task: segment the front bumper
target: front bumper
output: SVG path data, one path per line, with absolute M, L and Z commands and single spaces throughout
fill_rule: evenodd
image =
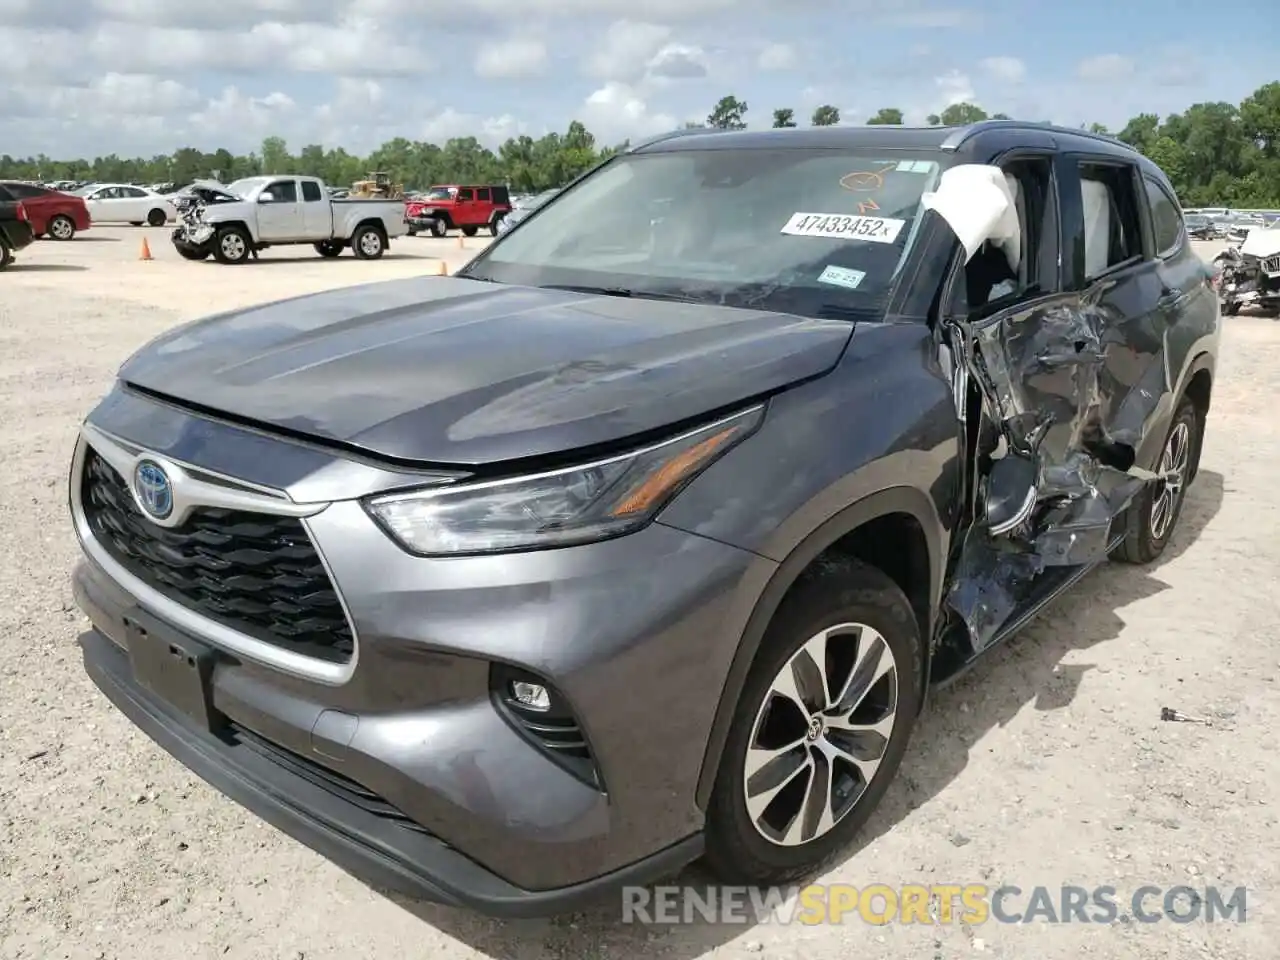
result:
M 344 864 L 352 860 L 410 884 L 412 893 L 493 912 L 555 912 L 610 884 L 656 875 L 698 855 L 703 817 L 695 795 L 718 702 L 750 605 L 777 564 L 744 551 L 658 523 L 627 537 L 581 547 L 514 555 L 443 560 L 411 557 L 393 544 L 356 502 L 339 500 L 306 521 L 345 602 L 357 642 L 349 670 L 312 677 L 255 659 L 254 651 L 229 652 L 216 636 L 132 588 L 89 554 L 75 573 L 76 598 L 97 630 L 85 640 L 87 669 L 104 692 L 159 742 L 212 783 L 299 839 Z M 404 483 L 372 467 L 116 392 L 90 418 L 153 454 L 274 489 L 302 504 Z M 249 779 L 239 768 L 244 747 L 215 740 L 174 718 L 132 682 L 126 655 L 124 617 L 136 607 L 221 652 L 208 682 L 216 712 L 275 750 L 287 771 Z M 494 699 L 494 665 L 522 668 L 548 680 L 572 708 L 601 779 L 589 783 L 534 746 Z M 413 836 L 370 826 L 358 803 L 340 815 L 309 786 L 282 789 L 277 781 L 299 764 L 344 781 L 417 827 Z M 78 534 L 87 537 L 73 497 Z
M 430 835 L 407 828 L 348 799 L 342 790 L 326 789 L 324 775 L 307 776 L 307 766 L 281 764 L 266 751 L 200 731 L 146 693 L 133 678 L 127 654 L 98 630 L 89 630 L 80 638 L 87 674 L 108 699 L 156 743 L 208 783 L 250 811 L 364 881 L 405 896 L 467 908 L 502 917 L 535 917 L 567 912 L 594 904 L 620 885 L 649 883 L 701 855 L 701 835 L 693 836 L 639 862 L 590 881 L 558 889 L 533 891 L 512 885 Z M 82 605 L 91 603 L 83 592 L 84 578 L 78 576 L 76 594 Z

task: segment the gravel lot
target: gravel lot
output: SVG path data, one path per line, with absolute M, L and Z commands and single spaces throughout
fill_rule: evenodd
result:
M 140 344 L 180 320 L 239 305 L 350 284 L 434 272 L 440 256 L 458 266 L 469 254 L 453 240 L 405 239 L 381 262 L 323 261 L 306 248 L 283 248 L 239 269 L 180 261 L 161 230 L 96 228 L 71 244 L 36 243 L 0 279 L 0 432 L 6 467 L 0 474 L 0 809 L 0 956 L 7 958 L 412 958 L 661 957 L 878 958 L 1130 958 L 1275 957 L 1280 935 L 1274 893 L 1280 885 L 1280 829 L 1277 824 L 1280 645 L 1280 516 L 1273 490 L 1280 463 L 1280 322 L 1248 316 L 1228 320 L 1202 468 L 1169 553 L 1153 568 L 1111 567 L 1097 572 L 969 678 L 934 699 L 898 780 L 857 854 L 824 879 L 855 884 L 1113 885 L 1123 900 L 1144 884 L 1248 886 L 1248 923 L 919 926 L 684 926 L 659 929 L 621 925 L 614 910 L 548 922 L 497 923 L 435 906 L 392 902 L 270 828 L 186 773 L 112 709 L 83 675 L 75 637 L 87 624 L 72 605 L 67 574 L 78 552 L 65 510 L 65 473 L 78 422 L 107 387 L 118 364 Z M 1213 726 L 1159 722 L 1161 705 L 1214 719 Z M 138 245 L 146 235 L 156 260 L 138 262 Z

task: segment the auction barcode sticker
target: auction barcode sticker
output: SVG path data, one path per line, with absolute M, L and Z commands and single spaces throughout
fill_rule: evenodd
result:
M 905 220 L 872 217 L 800 212 L 793 214 L 780 232 L 788 235 L 832 239 L 858 240 L 881 243 L 894 243 L 901 229 L 905 224 Z

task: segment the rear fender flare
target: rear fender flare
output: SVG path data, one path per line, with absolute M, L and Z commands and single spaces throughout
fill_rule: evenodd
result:
M 731 724 L 741 693 L 766 631 L 786 593 L 815 558 L 846 535 L 876 518 L 897 513 L 907 514 L 915 518 L 924 534 L 929 552 L 929 629 L 922 639 L 928 648 L 941 590 L 943 563 L 942 525 L 935 506 L 926 494 L 912 487 L 898 486 L 875 492 L 846 507 L 820 525 L 799 542 L 773 573 L 750 613 L 726 678 L 709 735 L 695 796 L 698 809 L 706 810 Z M 926 665 L 921 684 L 927 684 L 929 648 L 925 650 Z

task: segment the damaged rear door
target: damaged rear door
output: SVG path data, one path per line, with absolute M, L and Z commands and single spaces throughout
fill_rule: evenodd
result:
M 1052 177 L 1038 221 L 1034 203 L 1021 212 L 1023 254 L 1033 271 L 1021 302 L 987 316 L 978 308 L 949 318 L 950 335 L 981 423 L 969 426 L 971 474 L 970 524 L 954 559 L 948 603 L 965 624 L 973 654 L 980 653 L 1094 565 L 1106 559 L 1123 526 L 1118 520 L 1134 497 L 1153 479 L 1143 441 L 1162 430 L 1172 409 L 1164 346 L 1173 305 L 1149 250 L 1145 192 L 1135 165 L 1077 154 L 1053 154 Z M 1058 258 L 1046 256 L 1056 243 Z

